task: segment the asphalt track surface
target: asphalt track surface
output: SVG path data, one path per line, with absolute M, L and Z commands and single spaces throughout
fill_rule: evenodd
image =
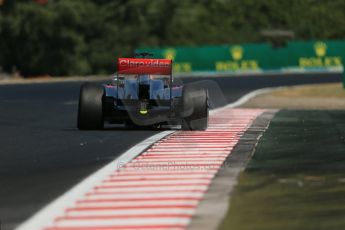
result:
M 81 82 L 68 82 L 64 83 L 12 85 L 0 85 L 0 221 L 3 229 L 12 229 L 50 202 L 59 196 L 88 175 L 117 157 L 126 150 L 142 140 L 159 132 L 159 130 L 126 130 L 120 127 L 109 127 L 101 131 L 80 131 L 76 129 L 77 101 Z M 212 107 L 218 107 L 235 101 L 247 93 L 259 88 L 303 84 L 329 82 L 341 82 L 341 74 L 301 75 L 231 77 L 189 78 L 182 79 L 184 83 L 199 81 L 210 88 Z

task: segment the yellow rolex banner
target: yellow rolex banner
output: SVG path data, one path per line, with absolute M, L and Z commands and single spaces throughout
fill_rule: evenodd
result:
M 299 69 L 304 71 L 313 70 L 342 70 L 345 58 L 345 41 L 297 41 L 288 43 L 285 47 L 274 48 L 268 44 L 237 44 L 213 46 L 187 47 L 146 48 L 137 49 L 137 52 L 149 52 L 158 58 L 172 59 L 174 64 L 173 68 L 174 72 L 191 72 L 198 71 L 221 72 L 254 72 L 269 71 L 273 70 L 278 71 L 285 71 L 291 69 Z
M 334 42 L 317 41 L 313 42 L 299 42 L 291 43 L 289 46 L 295 56 L 292 57 L 298 61 L 297 65 L 301 68 L 327 68 L 342 67 L 343 61 L 342 55 L 344 55 L 345 50 L 345 46 L 343 42 Z
M 169 47 L 162 49 L 143 48 L 135 51 L 138 52 L 148 52 L 154 54 L 155 57 L 169 59 L 173 60 L 174 65 L 172 70 L 175 72 L 210 71 L 252 71 L 258 71 L 264 68 L 268 68 L 269 60 L 268 56 L 266 54 L 271 51 L 271 47 L 267 44 L 263 44 L 259 45 L 255 44 L 237 44 L 233 45 L 212 46 L 196 47 Z

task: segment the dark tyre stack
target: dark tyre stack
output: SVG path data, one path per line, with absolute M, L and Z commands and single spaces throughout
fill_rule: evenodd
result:
M 77 127 L 81 130 L 95 130 L 104 128 L 103 109 L 103 104 L 104 90 L 103 86 L 89 83 L 86 83 L 81 86 L 80 91 L 78 111 L 78 122 Z
M 208 102 L 208 97 L 207 90 L 202 88 L 196 87 L 192 85 L 184 85 L 183 90 L 181 104 L 182 130 L 205 130 L 208 125 L 208 117 L 209 113 Z

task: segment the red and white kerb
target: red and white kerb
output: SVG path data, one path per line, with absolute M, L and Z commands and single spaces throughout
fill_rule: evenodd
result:
M 101 181 L 73 204 L 64 210 L 63 215 L 56 217 L 53 224 L 42 229 L 45 230 L 115 230 L 120 229 L 129 230 L 138 229 L 142 230 L 151 229 L 159 230 L 163 229 L 178 230 L 186 229 L 189 224 L 198 204 L 206 192 L 213 178 L 243 134 L 255 119 L 264 110 L 242 109 L 224 109 L 211 115 L 209 127 L 206 131 L 177 131 L 159 141 L 136 158 L 121 168 L 116 170 Z

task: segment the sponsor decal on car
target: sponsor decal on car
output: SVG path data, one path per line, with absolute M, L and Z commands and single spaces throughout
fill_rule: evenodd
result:
M 171 72 L 172 64 L 172 60 L 164 59 L 153 59 L 133 58 L 119 58 L 118 61 L 118 69 L 119 73 L 128 74 L 136 74 L 140 73 L 153 74 L 170 74 Z

